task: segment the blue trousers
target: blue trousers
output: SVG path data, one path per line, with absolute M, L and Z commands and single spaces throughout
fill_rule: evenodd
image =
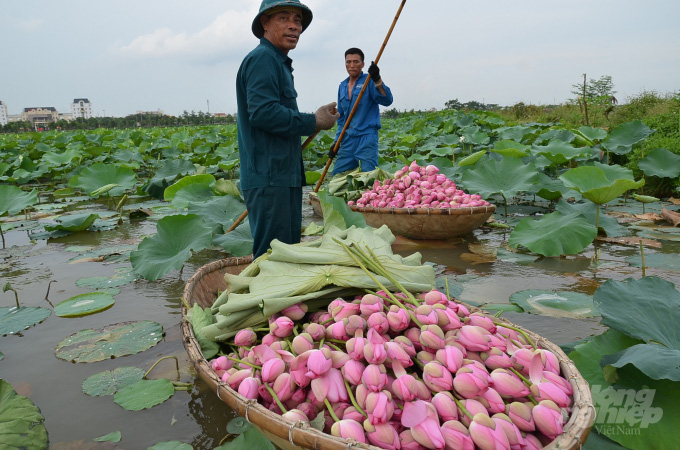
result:
M 372 133 L 356 136 L 350 136 L 344 135 L 337 153 L 332 174 L 333 176 L 346 171 L 356 169 L 360 165 L 363 172 L 374 170 L 378 165 L 378 130 Z
M 273 239 L 277 239 L 284 243 L 291 244 L 299 243 L 301 239 L 302 207 L 302 187 L 264 187 L 244 190 L 243 194 L 247 208 L 249 221 L 253 238 L 253 254 L 255 258 L 263 254 L 270 248 L 270 244 Z

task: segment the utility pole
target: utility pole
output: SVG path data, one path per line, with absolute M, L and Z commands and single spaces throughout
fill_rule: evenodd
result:
M 207 111 L 208 115 L 210 113 L 209 106 L 209 99 L 205 101 L 207 101 Z

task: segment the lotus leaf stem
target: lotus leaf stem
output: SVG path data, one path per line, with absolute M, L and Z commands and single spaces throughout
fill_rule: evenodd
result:
M 249 366 L 255 369 L 262 369 L 262 367 L 233 357 L 227 356 L 228 359 L 238 363 L 241 364 Z
M 409 315 L 412 321 L 420 328 L 422 325 L 417 319 L 411 310 L 410 310 L 397 299 L 396 296 L 392 296 L 392 298 L 378 294 L 379 293 L 371 291 L 366 289 L 367 292 L 377 296 L 383 299 L 388 301 L 406 311 Z
M 272 396 L 275 401 L 283 413 L 284 413 L 288 412 L 286 408 L 283 405 L 275 392 L 267 383 L 263 383 L 264 385 Z
M 640 248 L 641 260 L 642 276 L 644 277 L 646 276 L 645 257 L 644 252 L 644 248 L 642 240 L 640 240 L 639 243 Z
M 351 402 L 357 411 L 363 415 L 364 417 L 368 417 L 364 410 L 358 405 L 347 380 L 345 378 L 344 382 Z
M 149 374 L 162 360 L 169 359 L 171 358 L 175 360 L 176 364 L 177 376 L 178 381 L 180 379 L 180 375 L 178 358 L 177 357 L 173 355 L 168 355 L 170 356 L 166 356 L 162 357 L 154 363 L 148 371 L 144 374 L 143 378 L 146 379 L 146 378 Z
M 468 418 L 473 419 L 473 415 L 463 406 L 462 402 L 461 402 L 454 396 L 452 396 L 456 405 Z
M 340 420 L 335 413 L 328 399 L 326 398 L 324 398 L 324 402 L 331 416 L 334 420 L 336 422 L 340 421 Z
M 499 322 L 494 321 L 494 325 L 514 330 L 520 333 L 534 349 L 537 349 L 537 347 L 533 341 L 531 339 L 526 333 L 525 331 L 520 328 L 507 324 Z

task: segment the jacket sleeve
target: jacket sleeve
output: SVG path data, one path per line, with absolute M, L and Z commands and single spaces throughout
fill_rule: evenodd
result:
M 393 102 L 393 96 L 389 87 L 383 82 L 382 86 L 385 91 L 385 95 L 382 95 L 376 86 L 374 82 L 370 81 L 369 86 L 371 98 L 374 102 L 380 105 L 385 106 L 390 106 Z

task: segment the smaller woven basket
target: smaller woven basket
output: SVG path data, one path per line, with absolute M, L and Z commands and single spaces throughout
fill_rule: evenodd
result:
M 190 359 L 199 375 L 215 394 L 235 412 L 250 422 L 278 447 L 284 450 L 301 449 L 347 450 L 352 448 L 376 450 L 381 450 L 374 446 L 347 440 L 324 433 L 303 422 L 292 423 L 254 401 L 246 399 L 221 381 L 204 357 L 191 325 L 186 319 L 187 309 L 183 305 L 181 326 L 184 344 Z M 563 433 L 544 448 L 549 450 L 566 449 L 574 450 L 580 449 L 587 437 L 594 420 L 594 409 L 589 387 L 573 363 L 558 346 L 530 331 L 524 330 L 531 339 L 541 348 L 549 350 L 558 356 L 562 375 L 569 380 L 574 392 L 572 411 L 569 421 L 565 424 Z M 211 306 L 218 294 L 226 289 L 225 273 L 238 274 L 252 261 L 252 257 L 235 257 L 212 262 L 202 267 L 190 278 L 185 287 L 183 297 L 189 307 L 196 303 L 205 308 Z M 483 311 L 469 305 L 465 305 L 471 311 Z M 521 328 L 504 319 L 496 319 L 516 327 Z

